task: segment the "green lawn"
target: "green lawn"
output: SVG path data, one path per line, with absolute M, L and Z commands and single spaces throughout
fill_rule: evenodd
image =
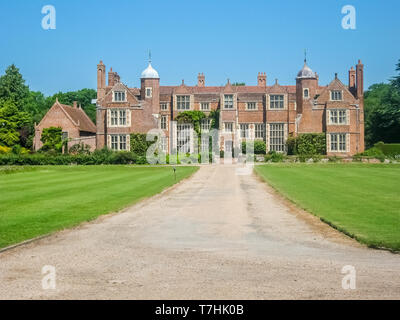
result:
M 158 193 L 176 182 L 193 174 L 198 168 L 182 166 L 177 167 L 176 181 L 171 167 L 107 166 L 47 166 L 35 168 L 29 167 L 18 172 L 6 174 L 7 170 L 0 170 L 0 248 L 58 230 L 74 226 L 81 222 L 93 219 L 103 214 L 120 210 L 142 199 Z
M 268 165 L 256 166 L 254 170 L 273 187 L 293 202 L 302 208 L 312 213 L 341 231 L 372 247 L 383 247 L 398 251 L 400 250 L 400 165 L 392 164 L 324 164 L 272 164 Z

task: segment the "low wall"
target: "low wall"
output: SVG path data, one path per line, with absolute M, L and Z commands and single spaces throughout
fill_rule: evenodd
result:
M 90 146 L 90 151 L 93 152 L 96 148 L 96 136 L 89 136 L 85 137 L 75 138 L 69 140 L 68 143 L 68 149 L 70 149 L 73 145 L 78 144 L 85 144 Z

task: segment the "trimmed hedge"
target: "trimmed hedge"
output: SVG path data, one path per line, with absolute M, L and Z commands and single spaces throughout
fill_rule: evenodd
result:
M 374 145 L 374 148 L 376 148 L 382 151 L 383 154 L 387 156 L 392 157 L 400 156 L 400 144 L 386 144 L 382 142 L 379 142 Z
M 46 154 L 41 153 L 25 155 L 18 155 L 12 154 L 0 155 L 0 165 L 75 165 L 88 165 L 111 164 L 147 164 L 146 158 L 142 156 L 138 156 L 131 152 L 95 152 L 91 154 L 64 155 L 66 154 L 55 155 L 51 156 Z
M 301 134 L 297 137 L 292 137 L 288 138 L 286 144 L 288 152 L 288 155 L 326 155 L 326 137 L 324 133 L 304 133 L 306 134 Z
M 245 154 L 246 154 L 246 149 L 247 143 L 249 143 L 253 144 L 254 155 L 255 154 L 261 154 L 265 155 L 266 153 L 266 144 L 264 141 L 260 140 L 253 140 L 255 141 L 246 142 L 242 142 L 242 153 Z

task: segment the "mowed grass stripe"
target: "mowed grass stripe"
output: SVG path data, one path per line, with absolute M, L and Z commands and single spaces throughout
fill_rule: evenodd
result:
M 400 250 L 400 166 L 396 165 L 378 164 L 374 165 L 358 164 L 279 164 L 275 165 L 257 166 L 255 170 L 270 184 L 281 193 L 304 209 L 320 217 L 340 230 L 366 244 L 373 247 L 383 247 L 395 250 Z
M 48 169 L 55 172 L 49 174 L 45 169 L 31 172 L 1 175 L 0 180 L 0 248 L 12 244 L 57 230 L 74 226 L 83 221 L 88 221 L 102 214 L 117 211 L 142 199 L 153 195 L 174 184 L 177 181 L 189 176 L 198 169 L 194 167 L 178 167 L 176 181 L 171 167 L 104 166 L 61 167 L 54 166 Z M 23 187 L 6 188 L 8 185 L 25 184 L 22 176 L 26 174 L 29 183 Z M 32 177 L 36 180 L 33 184 Z

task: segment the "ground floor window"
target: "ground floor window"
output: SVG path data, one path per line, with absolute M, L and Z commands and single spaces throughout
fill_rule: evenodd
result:
M 285 146 L 284 135 L 285 137 L 284 130 L 284 124 L 282 123 L 273 123 L 269 124 L 269 126 L 270 130 L 269 135 L 269 151 L 283 152 L 285 150 Z
M 190 153 L 190 145 L 191 125 L 189 124 L 178 124 L 177 127 L 177 147 L 178 153 Z
M 233 132 L 233 123 L 231 122 L 225 122 L 224 124 L 224 128 L 225 132 Z
M 201 131 L 209 131 L 211 126 L 211 119 L 205 119 L 201 120 Z
M 166 152 L 168 151 L 168 138 L 166 137 L 161 137 L 160 140 L 160 145 L 161 151 Z
M 162 130 L 166 130 L 167 128 L 167 116 L 162 116 L 161 119 L 161 128 Z
M 265 128 L 264 124 L 255 124 L 255 138 L 264 138 L 264 128 Z
M 240 137 L 243 138 L 249 138 L 249 124 L 240 124 Z
M 115 151 L 124 151 L 129 150 L 127 143 L 127 135 L 123 134 L 125 135 L 110 135 L 110 142 L 109 144 L 111 149 Z
M 208 152 L 209 150 L 209 142 L 210 138 L 207 134 L 206 136 L 202 136 L 201 139 L 201 149 L 200 147 L 201 152 Z
M 344 133 L 332 133 L 334 134 L 330 134 L 330 151 L 335 152 L 346 152 L 347 148 L 346 134 Z

